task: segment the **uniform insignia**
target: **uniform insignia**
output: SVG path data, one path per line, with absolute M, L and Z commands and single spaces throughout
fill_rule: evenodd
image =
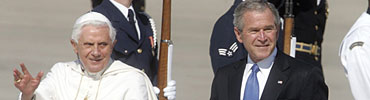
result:
M 234 53 L 237 51 L 238 47 L 236 42 L 235 42 L 227 49 L 223 48 L 219 48 L 218 51 L 220 56 L 224 56 L 231 57 L 233 56 L 233 52 Z
M 351 51 L 354 47 L 358 46 L 361 46 L 362 47 L 364 43 L 365 42 L 359 41 L 357 42 L 355 42 L 351 44 L 350 49 Z

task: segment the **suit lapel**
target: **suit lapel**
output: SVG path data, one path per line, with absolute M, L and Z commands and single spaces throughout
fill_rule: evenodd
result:
M 128 21 L 124 16 L 121 11 L 118 11 L 120 10 L 109 1 L 111 0 L 104 0 L 102 4 L 103 5 L 106 7 L 109 12 L 108 15 L 109 13 L 108 17 L 112 18 L 110 19 L 113 25 L 116 25 L 116 30 L 121 30 L 128 34 L 128 35 L 133 41 L 134 39 L 137 44 L 138 42 L 138 38 L 133 38 L 136 36 L 137 36 L 134 30 L 133 31 L 134 27 L 131 26 Z
M 289 68 L 289 60 L 287 56 L 282 54 L 282 52 L 278 51 L 276 59 L 275 58 L 274 63 L 271 70 L 266 84 L 261 97 L 261 100 L 277 100 L 278 97 L 282 89 L 282 87 L 286 84 L 283 82 L 287 82 L 290 71 Z
M 244 72 L 246 64 L 246 59 L 242 60 L 241 59 L 240 63 L 239 63 L 234 66 L 233 66 L 235 70 L 232 72 L 230 72 L 229 80 L 230 78 L 229 83 L 230 83 L 228 87 L 230 88 L 228 93 L 229 93 L 230 100 L 239 100 L 240 98 L 241 85 Z

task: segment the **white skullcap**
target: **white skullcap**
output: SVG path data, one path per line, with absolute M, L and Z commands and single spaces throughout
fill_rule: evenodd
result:
M 88 24 L 92 24 L 92 22 L 101 22 L 105 23 L 109 27 L 109 31 L 110 37 L 112 40 L 113 41 L 115 40 L 116 32 L 108 18 L 103 15 L 103 14 L 97 12 L 93 12 L 91 11 L 89 12 L 84 14 L 76 20 L 76 21 L 73 27 L 72 35 L 72 39 L 77 43 L 78 43 L 78 40 L 81 32 L 81 28 L 85 25 Z
M 108 18 L 107 18 L 102 14 L 97 12 L 93 12 L 91 11 L 83 15 L 77 19 L 74 25 L 77 25 L 87 21 L 93 20 L 105 22 L 108 24 L 111 24 Z

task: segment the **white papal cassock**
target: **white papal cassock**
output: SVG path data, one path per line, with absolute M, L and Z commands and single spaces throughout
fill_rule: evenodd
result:
M 97 78 L 91 77 L 82 71 L 81 65 L 78 60 L 70 62 L 60 63 L 55 64 L 47 75 L 45 79 L 42 80 L 39 86 L 35 92 L 35 99 L 38 100 L 102 100 L 158 100 L 153 90 L 153 86 L 148 78 L 145 73 L 133 67 L 123 63 L 119 61 L 114 61 L 106 70 L 102 75 L 102 76 Z

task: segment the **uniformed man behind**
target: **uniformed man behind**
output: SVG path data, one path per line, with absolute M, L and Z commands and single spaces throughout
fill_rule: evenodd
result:
M 342 65 L 343 65 L 345 69 L 345 73 L 349 81 L 353 96 L 356 100 L 369 100 L 370 98 L 370 66 L 369 68 L 370 62 L 370 0 L 368 0 L 369 5 L 368 6 L 367 12 L 363 12 L 363 14 L 359 17 L 355 23 L 344 38 L 342 42 L 340 47 L 339 54 L 341 58 Z
M 156 43 L 154 43 L 155 38 L 152 26 L 150 20 L 151 17 L 147 15 L 144 11 L 145 7 L 144 6 L 144 0 L 92 0 L 93 7 L 93 11 L 100 12 L 106 16 L 111 20 L 113 25 L 117 30 L 117 37 L 118 43 L 115 47 L 114 52 L 113 50 L 112 56 L 114 59 L 118 59 L 126 63 L 146 72 L 154 84 L 156 84 L 157 64 L 157 50 Z M 128 2 L 128 5 L 123 5 L 119 2 Z M 132 18 L 132 20 L 129 19 Z
M 138 11 L 136 12 L 144 12 L 145 10 L 145 0 L 134 0 L 132 1 L 134 9 Z M 92 8 L 94 8 L 100 4 L 101 4 L 103 0 L 91 0 L 92 6 Z
M 112 23 L 113 27 L 117 30 L 117 34 L 116 39 L 117 39 L 117 43 L 114 47 L 112 54 L 112 59 L 119 60 L 127 64 L 135 67 L 141 70 L 146 73 L 151 80 L 154 85 L 158 84 L 157 83 L 157 79 L 158 65 L 156 40 L 155 35 L 155 29 L 152 22 L 149 17 L 145 14 L 140 12 L 133 7 L 133 2 L 138 0 L 103 0 L 102 3 L 95 7 L 92 11 L 101 13 L 109 19 Z M 165 96 L 169 99 L 174 99 L 176 92 L 175 85 L 175 81 L 171 80 L 167 85 L 170 93 L 167 97 L 165 91 Z
M 328 14 L 328 9 L 327 0 L 293 0 L 293 5 L 294 25 L 293 34 L 296 36 L 297 40 L 295 58 L 299 59 L 316 66 L 322 66 L 321 63 L 321 55 L 323 38 L 326 22 L 326 21 Z M 274 3 L 279 9 L 280 16 L 283 16 L 285 13 L 285 0 L 267 0 L 270 2 Z

